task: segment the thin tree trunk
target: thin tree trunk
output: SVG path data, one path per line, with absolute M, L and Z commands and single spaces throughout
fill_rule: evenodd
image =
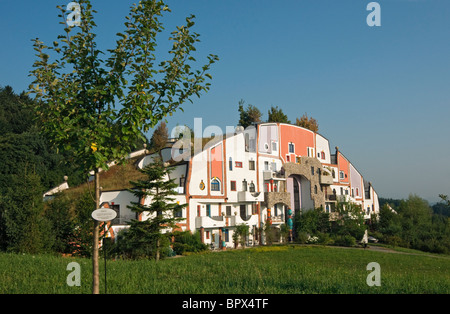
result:
M 92 294 L 99 294 L 99 246 L 98 248 L 99 242 L 99 222 L 96 220 L 94 220 L 93 248 L 92 258 L 93 266 L 93 275 Z M 95 171 L 95 198 L 96 206 L 95 210 L 99 208 L 100 194 L 99 173 L 97 168 Z
M 158 262 L 160 258 L 160 240 L 158 237 L 156 244 L 156 255 L 155 259 L 157 263 Z

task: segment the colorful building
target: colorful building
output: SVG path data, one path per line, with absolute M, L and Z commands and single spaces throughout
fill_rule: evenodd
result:
M 248 245 L 264 243 L 264 234 L 260 232 L 264 224 L 270 221 L 273 227 L 277 228 L 284 224 L 291 224 L 290 217 L 315 208 L 321 208 L 333 218 L 337 202 L 344 200 L 360 205 L 366 219 L 370 219 L 371 215 L 379 212 L 378 197 L 373 187 L 337 147 L 332 155 L 327 139 L 321 135 L 304 128 L 284 123 L 262 123 L 244 130 L 238 127 L 234 133 L 213 139 L 197 152 L 192 154 L 170 145 L 160 152 L 164 162 L 172 162 L 183 154 L 189 157 L 175 163 L 170 177 L 178 183 L 176 201 L 188 204 L 179 215 L 184 219 L 179 224 L 180 229 L 199 233 L 203 242 L 217 248 L 234 246 L 232 235 L 237 225 L 244 224 L 249 225 Z M 137 217 L 126 207 L 133 201 L 149 202 L 152 200 L 137 200 L 129 191 L 104 191 L 101 196 L 101 203 L 113 208 L 118 212 L 118 218 L 112 222 L 112 236 L 125 226 L 125 222 L 132 218 L 146 219 L 146 217 Z M 146 154 L 137 164 L 141 169 L 156 156 Z

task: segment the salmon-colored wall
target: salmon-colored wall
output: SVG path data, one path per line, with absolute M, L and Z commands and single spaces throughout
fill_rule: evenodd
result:
M 349 163 L 340 153 L 338 157 L 339 171 L 343 171 L 345 175 L 345 178 L 341 180 L 339 175 L 339 181 L 348 183 L 349 181 Z
M 295 144 L 295 154 L 290 154 L 290 161 L 295 163 L 295 155 L 307 156 L 308 154 L 307 147 L 315 147 L 314 142 L 314 132 L 298 127 L 289 125 L 285 125 L 281 124 L 280 127 L 280 132 L 281 142 L 280 149 L 281 157 L 286 161 L 286 156 L 289 152 L 288 144 L 291 142 Z
M 220 144 L 211 149 L 211 179 L 215 177 L 216 177 L 220 180 L 221 186 L 221 190 L 224 183 L 223 180 L 223 149 L 222 144 Z

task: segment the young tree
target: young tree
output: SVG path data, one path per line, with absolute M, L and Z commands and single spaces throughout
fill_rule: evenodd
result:
M 238 124 L 245 128 L 255 123 L 263 122 L 261 121 L 262 114 L 259 109 L 255 106 L 249 104 L 246 109 L 244 109 L 244 105 L 245 101 L 244 100 L 240 100 L 239 102 L 239 106 L 238 111 L 240 115 L 240 118 Z
M 209 72 L 211 65 L 218 60 L 217 56 L 209 54 L 207 63 L 197 70 L 192 69 L 191 64 L 196 61 L 192 55 L 200 35 L 192 31 L 194 24 L 194 15 L 187 17 L 185 25 L 177 27 L 171 34 L 172 47 L 168 54 L 172 57 L 158 63 L 156 58 L 157 36 L 164 28 L 160 19 L 165 12 L 171 11 L 163 1 L 153 0 L 144 0 L 132 6 L 125 25 L 126 31 L 117 34 L 116 48 L 108 50 L 107 60 L 102 59 L 104 52 L 99 49 L 96 40 L 94 14 L 90 0 L 78 0 L 80 17 L 80 23 L 75 23 L 76 27 L 69 26 L 66 21 L 67 10 L 59 6 L 64 27 L 64 33 L 58 36 L 52 47 L 45 46 L 37 37 L 34 41 L 34 48 L 37 52 L 38 59 L 34 64 L 31 74 L 35 78 L 29 90 L 36 95 L 37 104 L 34 109 L 42 130 L 58 149 L 71 153 L 74 159 L 87 174 L 90 170 L 95 170 L 95 208 L 99 207 L 100 189 L 98 172 L 100 168 L 107 169 L 108 161 L 121 159 L 132 150 L 131 144 L 160 121 L 177 110 L 187 101 L 192 101 L 194 95 L 200 97 L 200 93 L 209 90 L 210 83 L 205 80 L 212 78 Z M 99 293 L 98 255 L 99 223 L 94 222 L 93 254 L 93 293 Z M 50 52 L 61 57 L 50 63 Z
M 309 116 L 305 113 L 300 119 L 296 117 L 296 121 L 295 125 L 303 127 L 308 129 L 314 132 L 318 132 L 319 128 L 319 126 L 317 120 L 311 117 L 307 117 Z
M 133 211 L 144 216 L 144 221 L 133 220 L 130 224 L 130 228 L 125 237 L 133 241 L 133 249 L 146 253 L 142 255 L 153 255 L 158 262 L 160 258 L 161 248 L 161 243 L 170 237 L 172 231 L 177 227 L 176 223 L 182 219 L 177 216 L 187 204 L 178 204 L 173 197 L 178 193 L 174 190 L 178 185 L 173 181 L 176 179 L 169 179 L 169 175 L 173 168 L 165 166 L 160 158 L 156 158 L 140 171 L 148 176 L 146 179 L 130 183 L 134 186 L 129 191 L 139 198 L 140 202 L 132 202 L 132 206 L 127 206 Z M 149 205 L 145 204 L 142 200 L 149 200 Z
M 266 122 L 273 122 L 286 123 L 290 124 L 291 123 L 287 116 L 283 113 L 282 109 L 278 108 L 278 106 L 274 107 L 273 106 L 269 109 L 268 114 L 268 121 Z

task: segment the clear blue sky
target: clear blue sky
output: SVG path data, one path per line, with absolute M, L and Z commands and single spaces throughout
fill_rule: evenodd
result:
M 279 105 L 292 121 L 306 112 L 319 121 L 320 133 L 329 139 L 332 147 L 339 146 L 341 150 L 374 186 L 381 197 L 406 198 L 412 192 L 432 202 L 437 201 L 439 193 L 450 194 L 450 0 L 401 0 L 377 1 L 381 6 L 381 27 L 369 27 L 366 23 L 368 0 L 176 0 L 167 0 L 172 11 L 163 21 L 168 33 L 183 22 L 190 13 L 197 15 L 195 31 L 202 34 L 197 56 L 200 63 L 209 52 L 219 55 L 220 60 L 213 68 L 213 84 L 209 93 L 184 106 L 185 112 L 176 114 L 168 120 L 170 129 L 178 123 L 193 126 L 194 117 L 203 117 L 203 127 L 216 124 L 224 130 L 227 125 L 236 126 L 238 119 L 237 104 L 240 99 L 256 106 L 263 112 L 263 119 L 267 119 L 267 111 L 273 105 Z M 66 5 L 71 1 L 28 0 L 24 1 L 0 0 L 0 86 L 11 85 L 17 93 L 26 89 L 31 81 L 28 73 L 35 58 L 30 39 L 37 37 L 49 44 L 63 31 L 59 23 L 57 4 Z M 120 0 L 92 0 L 94 7 L 99 12 L 96 17 L 99 46 L 104 51 L 114 47 L 116 33 L 124 30 L 123 21 L 133 1 Z M 166 49 L 166 33 L 161 38 L 161 49 Z

